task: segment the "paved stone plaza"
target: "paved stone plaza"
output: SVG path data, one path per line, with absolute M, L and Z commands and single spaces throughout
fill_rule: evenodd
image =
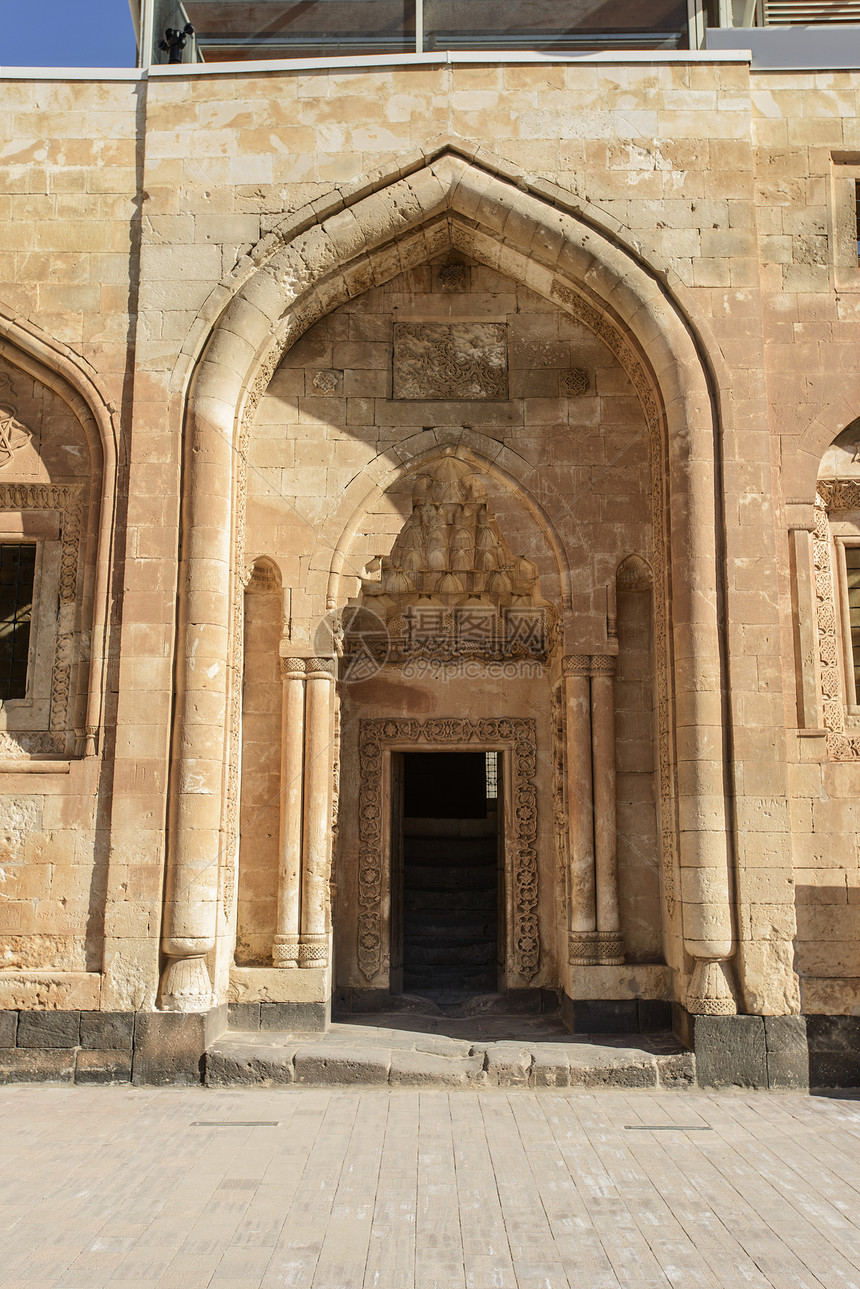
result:
M 860 1285 L 860 1103 L 850 1096 L 544 1092 L 107 1089 L 5 1087 L 0 1100 L 4 1161 L 0 1223 L 1 1289 L 144 1289 L 370 1289 L 579 1289 L 654 1288 L 847 1289 Z

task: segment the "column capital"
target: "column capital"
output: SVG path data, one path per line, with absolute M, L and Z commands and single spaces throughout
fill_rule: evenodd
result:
M 562 659 L 562 671 L 564 676 L 589 675 L 590 671 L 591 655 L 565 655 Z
M 321 677 L 334 680 L 336 672 L 336 659 L 332 657 L 282 657 L 280 659 L 281 676 L 285 679 L 300 679 L 306 677 Z
M 617 656 L 608 654 L 606 655 L 591 655 L 591 676 L 597 676 L 601 675 L 610 676 L 614 676 L 616 671 L 617 663 Z
M 562 671 L 564 676 L 576 676 L 615 675 L 617 660 L 616 656 L 612 654 L 603 654 L 581 655 L 573 654 L 564 656 L 562 660 Z

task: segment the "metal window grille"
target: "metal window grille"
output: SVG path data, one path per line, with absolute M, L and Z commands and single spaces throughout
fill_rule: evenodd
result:
M 36 545 L 31 543 L 23 544 L 1 543 L 0 548 L 0 701 L 26 697 L 27 676 L 35 571 Z
M 485 757 L 486 794 L 487 800 L 495 800 L 498 796 L 498 752 L 486 752 Z

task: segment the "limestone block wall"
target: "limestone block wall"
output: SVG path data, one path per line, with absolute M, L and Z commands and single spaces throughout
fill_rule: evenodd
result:
M 821 460 L 830 443 L 858 414 L 860 387 L 856 358 L 860 335 L 860 302 L 854 221 L 846 225 L 844 207 L 856 176 L 860 142 L 856 113 L 857 77 L 850 73 L 810 72 L 783 80 L 772 74 L 756 75 L 752 89 L 752 132 L 756 161 L 756 221 L 759 231 L 768 406 L 782 504 L 777 512 L 787 727 L 802 727 L 802 736 L 789 739 L 791 818 L 798 925 L 797 962 L 804 1011 L 849 1014 L 858 1006 L 860 924 L 855 911 L 860 872 L 856 839 L 860 762 L 835 762 L 816 729 L 825 727 L 820 702 L 820 675 L 810 674 L 819 696 L 812 710 L 803 711 L 794 677 L 799 659 L 797 628 L 816 631 L 815 593 L 793 579 L 788 537 L 815 531 L 812 507 Z M 809 556 L 809 546 L 799 547 L 801 565 Z
M 97 768 L 47 776 L 44 795 L 11 775 L 0 785 L 12 804 L 45 798 L 32 815 L 34 836 L 54 836 L 53 810 L 73 832 L 81 868 L 73 930 L 41 874 L 36 894 L 15 902 L 13 935 L 73 936 L 48 964 L 97 971 L 96 931 L 82 931 L 85 876 L 88 928 L 104 925 L 102 1005 L 115 1010 L 153 1006 L 157 989 L 171 729 L 185 408 L 194 366 L 232 291 L 251 274 L 259 239 L 300 210 L 312 221 L 450 142 L 561 207 L 568 203 L 654 271 L 690 320 L 712 378 L 721 584 L 700 589 L 726 625 L 723 667 L 740 1006 L 763 1013 L 797 1009 L 794 949 L 806 1009 L 841 1013 L 856 1007 L 857 765 L 832 761 L 815 723 L 798 719 L 796 626 L 803 614 L 814 639 L 813 610 L 797 598 L 788 530 L 811 533 L 815 478 L 825 447 L 859 414 L 857 281 L 845 250 L 844 194 L 859 157 L 856 73 L 751 73 L 743 63 L 658 62 L 376 68 L 365 72 L 172 74 L 137 82 L 3 80 L 3 173 L 0 195 L 0 317 L 5 345 L 16 318 L 93 381 L 121 427 L 119 504 L 115 514 L 118 625 L 104 692 L 118 696 Z M 361 295 L 306 334 L 277 372 L 254 422 L 247 536 L 249 557 L 277 550 L 298 646 L 325 607 L 326 576 L 345 518 L 331 502 L 380 454 L 399 467 L 403 442 L 444 419 L 414 407 L 414 422 L 390 401 L 386 347 L 395 305 L 445 317 L 456 299 L 424 265 L 393 286 Z M 616 368 L 598 363 L 594 340 L 535 294 L 472 262 L 468 265 L 472 315 L 506 317 L 514 337 L 509 420 L 481 421 L 487 408 L 448 408 L 447 430 L 500 442 L 529 468 L 542 503 L 562 495 L 564 540 L 589 574 L 573 584 L 573 613 L 594 651 L 605 637 L 605 587 L 631 549 L 647 553 L 643 448 L 636 465 L 601 473 L 640 415 Z M 394 490 L 350 548 L 355 573 L 397 535 L 408 501 Z M 236 857 L 216 849 L 221 946 L 209 961 L 222 992 L 235 946 L 223 893 Z M 573 345 L 595 372 L 595 391 L 561 405 L 557 381 Z M 512 508 L 502 518 L 511 547 L 528 535 Z M 219 640 L 208 664 L 225 670 L 226 645 Z M 21 965 L 43 954 L 14 941 Z M 219 545 L 215 581 L 231 575 Z M 639 535 L 623 540 L 620 509 Z M 334 373 L 333 390 L 312 385 L 322 373 Z

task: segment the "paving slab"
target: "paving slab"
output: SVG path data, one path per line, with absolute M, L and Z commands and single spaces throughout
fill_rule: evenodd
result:
M 20 1085 L 0 1087 L 0 1127 L 4 1164 L 0 1180 L 0 1289 L 174 1289 L 178 1286 L 235 1289 L 394 1289 L 457 1284 L 462 1289 L 714 1289 L 849 1289 L 860 1284 L 860 1099 L 855 1095 L 814 1096 L 789 1092 L 677 1093 L 655 1090 L 538 1089 L 387 1087 L 305 1087 L 153 1088 Z

